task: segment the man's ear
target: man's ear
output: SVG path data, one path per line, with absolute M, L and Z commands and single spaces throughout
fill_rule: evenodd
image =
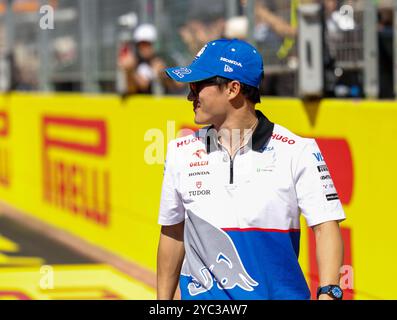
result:
M 229 100 L 236 98 L 241 91 L 241 86 L 240 82 L 236 81 L 232 81 L 227 84 L 227 94 L 229 98 Z

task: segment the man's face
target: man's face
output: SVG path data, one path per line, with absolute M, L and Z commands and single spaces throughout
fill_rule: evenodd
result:
M 227 103 L 226 86 L 218 86 L 213 79 L 190 83 L 190 92 L 188 96 L 188 100 L 193 102 L 193 109 L 195 113 L 195 118 L 194 120 L 196 124 L 211 124 L 216 125 L 222 123 L 226 117 Z
M 144 59 L 149 59 L 153 57 L 155 52 L 154 49 L 152 42 L 142 41 L 137 44 L 137 48 L 141 57 Z

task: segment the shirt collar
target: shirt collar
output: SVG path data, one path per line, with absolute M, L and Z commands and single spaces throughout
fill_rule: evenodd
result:
M 274 127 L 274 123 L 268 120 L 268 119 L 260 110 L 255 110 L 258 120 L 258 124 L 252 135 L 252 148 L 254 151 L 261 152 L 271 136 L 273 132 Z M 218 149 L 218 138 L 217 133 L 213 126 L 208 127 L 205 137 L 206 149 L 208 154 Z

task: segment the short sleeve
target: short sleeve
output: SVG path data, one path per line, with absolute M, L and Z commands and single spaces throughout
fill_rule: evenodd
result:
M 177 224 L 181 222 L 185 219 L 185 210 L 181 199 L 176 186 L 177 173 L 175 172 L 176 164 L 176 160 L 173 141 L 171 141 L 168 146 L 163 179 L 161 195 L 160 207 L 158 221 L 159 225 L 172 225 Z
M 307 139 L 308 142 L 297 157 L 296 161 L 294 178 L 295 180 L 295 188 L 297 196 L 298 205 L 307 222 L 309 227 L 328 221 L 341 221 L 345 219 L 345 214 L 330 173 L 326 163 L 316 142 L 314 139 Z

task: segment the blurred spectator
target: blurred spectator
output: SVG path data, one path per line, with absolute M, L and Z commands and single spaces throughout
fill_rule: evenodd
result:
M 224 21 L 223 17 L 216 20 L 207 24 L 204 22 L 197 19 L 189 20 L 179 31 L 183 41 L 192 55 L 194 55 L 208 42 L 212 39 L 220 38 L 223 34 L 224 28 Z
M 164 61 L 158 55 L 155 50 L 154 46 L 157 39 L 157 32 L 154 26 L 150 24 L 142 24 L 135 29 L 133 36 L 133 45 L 131 46 L 129 42 L 124 42 L 119 49 L 118 64 L 125 82 L 125 88 L 119 87 L 122 95 L 133 94 L 161 94 L 166 93 L 178 88 L 178 84 L 167 78 L 163 71 L 166 67 Z
M 72 65 L 77 62 L 79 53 L 78 50 L 78 44 L 76 38 L 70 35 L 60 36 L 55 38 L 53 42 L 53 48 L 55 64 L 58 69 L 61 69 L 66 67 Z
M 249 31 L 249 22 L 247 17 L 245 16 L 238 16 L 230 18 L 226 21 L 224 33 L 225 38 L 233 39 L 234 38 L 245 40 L 247 39 Z
M 186 15 L 187 21 L 179 30 L 179 33 L 182 39 L 189 51 L 189 56 L 194 55 L 208 42 L 213 39 L 217 39 L 223 36 L 224 32 L 225 24 L 224 14 L 226 10 L 226 5 L 225 1 L 201 0 L 202 1 L 191 0 L 186 1 L 187 9 Z
M 33 45 L 27 45 L 21 42 L 19 42 L 14 44 L 14 48 L 12 57 L 11 61 L 12 61 L 14 76 L 13 74 L 14 80 L 12 86 L 13 90 L 28 91 L 37 90 L 38 86 L 38 81 L 39 59 Z
M 378 55 L 379 63 L 379 98 L 394 98 L 394 89 L 393 85 L 394 83 L 393 60 L 394 55 L 393 48 L 393 9 L 392 5 L 383 4 L 379 6 L 378 23 L 378 39 L 379 57 Z
M 287 9 L 289 15 L 291 10 L 291 3 L 287 4 L 286 8 L 282 8 L 280 4 L 272 0 L 256 0 L 255 7 L 255 32 L 254 36 L 257 46 L 262 53 L 264 58 L 265 70 L 265 75 L 260 94 L 272 96 L 292 96 L 296 95 L 296 82 L 294 69 L 288 72 L 268 73 L 265 66 L 271 64 L 289 66 L 289 59 L 292 60 L 297 57 L 279 57 L 278 53 L 282 47 L 286 38 L 295 40 L 297 35 L 297 28 L 288 21 L 283 18 L 279 13 L 282 9 Z M 278 61 L 268 61 L 276 58 Z

